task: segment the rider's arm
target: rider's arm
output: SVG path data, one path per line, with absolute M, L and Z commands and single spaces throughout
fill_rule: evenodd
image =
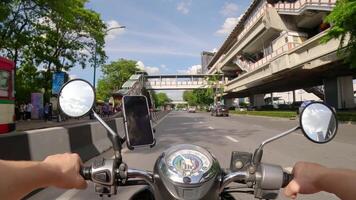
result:
M 333 193 L 343 200 L 351 200 L 355 199 L 356 195 L 355 184 L 356 186 L 356 171 L 349 170 L 343 169 L 333 169 L 324 167 L 318 164 L 302 162 L 298 162 L 294 167 L 293 172 L 294 178 L 285 189 L 285 195 L 292 198 L 296 198 L 298 193 L 303 194 L 311 194 L 316 193 L 322 191 Z
M 20 199 L 30 192 L 36 189 L 52 186 L 67 189 L 75 188 L 80 189 L 86 188 L 86 183 L 79 173 L 81 161 L 77 154 L 59 154 L 61 155 L 48 156 L 45 160 L 40 162 L 36 161 L 4 161 L 0 160 L 0 197 L 7 199 Z

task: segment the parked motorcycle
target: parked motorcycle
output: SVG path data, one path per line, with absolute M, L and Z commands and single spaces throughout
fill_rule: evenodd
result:
M 279 134 L 261 143 L 254 153 L 232 151 L 230 169 L 222 169 L 217 159 L 207 150 L 199 146 L 188 144 L 176 145 L 164 151 L 157 159 L 152 172 L 148 171 L 130 168 L 124 161 L 121 151 L 122 145 L 126 142 L 128 148 L 133 149 L 146 146 L 153 147 L 155 143 L 148 107 L 147 100 L 144 96 L 124 96 L 123 101 L 123 106 L 125 130 L 125 136 L 121 137 L 104 122 L 92 108 L 95 102 L 95 93 L 93 88 L 86 80 L 76 79 L 68 82 L 62 87 L 59 97 L 59 104 L 61 111 L 70 117 L 80 117 L 92 113 L 97 120 L 108 130 L 108 136 L 113 145 L 114 159 L 101 159 L 96 161 L 90 166 L 82 167 L 81 173 L 84 178 L 95 183 L 95 191 L 101 196 L 107 196 L 116 195 L 118 187 L 137 185 L 147 185 L 143 189 L 134 194 L 131 199 L 165 200 L 176 199 L 185 199 L 189 200 L 202 199 L 210 200 L 223 199 L 234 199 L 232 193 L 248 193 L 259 199 L 276 199 L 281 188 L 285 187 L 292 179 L 293 175 L 284 171 L 282 167 L 274 164 L 262 163 L 263 149 L 266 145 L 291 133 L 301 129 L 305 137 L 316 143 L 326 143 L 332 140 L 336 135 L 338 126 L 334 111 L 329 107 L 321 103 L 314 102 L 305 107 L 300 116 L 299 125 L 285 132 Z

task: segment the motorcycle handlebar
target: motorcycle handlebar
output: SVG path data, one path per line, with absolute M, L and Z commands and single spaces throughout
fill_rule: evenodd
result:
M 81 167 L 79 172 L 82 177 L 86 180 L 92 180 L 91 175 L 91 167 L 87 167 L 83 166 Z
M 290 174 L 286 172 L 283 172 L 283 181 L 282 188 L 286 187 L 290 182 L 291 181 L 292 181 L 294 177 L 293 174 Z

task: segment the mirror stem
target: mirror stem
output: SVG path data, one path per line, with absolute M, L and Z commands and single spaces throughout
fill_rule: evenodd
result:
M 261 161 L 263 153 L 263 147 L 267 144 L 274 141 L 279 139 L 287 135 L 288 135 L 293 132 L 300 129 L 300 126 L 297 126 L 293 128 L 280 134 L 266 140 L 262 142 L 258 149 L 254 152 L 253 159 L 252 158 L 253 162 L 254 165 L 258 165 Z
M 114 153 L 116 160 L 117 158 L 119 163 L 121 163 L 122 159 L 121 156 L 121 152 L 123 139 L 108 126 L 102 118 L 93 110 L 92 110 L 94 117 L 106 128 L 108 132 L 108 136 L 111 141 L 113 145 Z

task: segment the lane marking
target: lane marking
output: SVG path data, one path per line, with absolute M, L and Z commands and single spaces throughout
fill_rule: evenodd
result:
M 214 130 L 214 128 L 210 126 L 208 128 L 212 130 Z
M 234 138 L 230 136 L 225 136 L 226 138 L 233 142 L 238 143 L 239 141 Z
M 199 121 L 201 122 L 186 122 L 181 124 L 186 125 L 200 124 L 207 123 L 205 122 Z

